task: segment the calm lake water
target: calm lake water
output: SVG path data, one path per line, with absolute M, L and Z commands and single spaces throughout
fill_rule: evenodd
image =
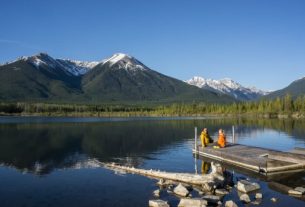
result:
M 305 147 L 305 121 L 280 120 L 212 119 L 137 118 L 132 119 L 116 118 L 112 119 L 102 118 L 74 118 L 0 117 L 0 206 L 40 206 L 123 206 L 148 206 L 148 200 L 153 198 L 152 192 L 157 189 L 156 181 L 145 177 L 129 174 L 118 174 L 99 166 L 99 162 L 114 162 L 146 169 L 157 169 L 178 172 L 195 172 L 195 162 L 191 152 L 195 125 L 199 128 L 208 127 L 211 135 L 216 139 L 216 133 L 219 128 L 225 129 L 228 141 L 230 141 L 232 125 L 235 125 L 236 139 L 238 143 L 287 151 L 291 150 L 295 147 Z M 304 198 L 295 198 L 282 194 L 270 184 L 274 181 L 293 187 L 298 186 L 305 186 L 305 174 L 301 173 L 273 178 L 266 178 L 244 172 L 228 166 L 227 170 L 234 173 L 234 180 L 244 176 L 262 184 L 263 201 L 260 206 L 305 206 Z M 175 196 L 162 193 L 160 198 L 168 201 L 173 206 L 177 206 L 178 200 Z M 244 205 L 238 201 L 238 193 L 235 191 L 225 197 L 224 201 L 234 199 L 240 207 Z M 197 168 L 200 174 L 202 160 L 197 160 Z M 273 197 L 279 198 L 278 202 L 273 203 L 269 200 Z

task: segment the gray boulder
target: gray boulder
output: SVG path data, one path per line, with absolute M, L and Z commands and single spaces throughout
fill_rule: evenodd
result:
M 170 207 L 168 203 L 166 201 L 160 200 L 149 200 L 149 207 Z
M 230 193 L 226 190 L 224 189 L 223 189 L 217 189 L 216 188 L 215 193 L 219 195 L 225 195 Z
M 219 200 L 220 202 L 221 198 L 222 197 L 215 195 L 206 195 L 201 198 L 205 200 L 206 200 L 210 203 L 217 204 Z
M 184 197 L 188 196 L 189 192 L 180 182 L 179 185 L 175 187 L 173 192 L 178 195 Z
M 230 200 L 231 201 L 226 201 L 225 206 L 226 207 L 238 207 L 236 203 L 234 201 Z
M 153 190 L 153 194 L 155 197 L 159 197 L 160 195 L 160 190 L 158 189 L 154 191 Z
M 255 196 L 256 199 L 262 199 L 262 193 L 256 193 Z
M 257 183 L 252 183 L 246 180 L 241 180 L 239 181 L 238 181 L 237 185 L 237 189 L 242 192 L 246 193 L 260 189 L 260 185 Z
M 179 207 L 206 207 L 208 203 L 207 201 L 202 199 L 196 198 L 197 199 L 186 198 L 182 198 L 179 203 L 178 206 Z
M 240 200 L 246 203 L 250 203 L 251 202 L 250 198 L 248 194 L 243 194 L 240 196 Z

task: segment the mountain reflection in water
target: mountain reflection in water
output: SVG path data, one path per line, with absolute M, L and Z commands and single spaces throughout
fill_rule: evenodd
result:
M 266 132 L 266 129 L 271 130 L 275 133 L 278 131 L 289 134 L 294 142 L 298 141 L 304 144 L 305 134 L 304 121 L 284 120 L 272 120 L 266 119 L 258 120 L 236 119 L 232 120 L 226 119 L 208 119 L 204 120 L 160 120 L 140 121 L 142 120 L 118 122 L 72 123 L 22 123 L 0 124 L 0 162 L 4 165 L 13 167 L 22 171 L 26 171 L 38 174 L 45 174 L 59 168 L 72 168 L 84 166 L 93 167 L 92 159 L 96 159 L 100 161 L 113 161 L 138 166 L 142 161 L 142 159 L 149 159 L 149 154 L 164 148 L 190 140 L 192 141 L 194 126 L 196 126 L 200 129 L 204 127 L 208 127 L 210 132 L 215 136 L 218 128 L 224 128 L 230 141 L 231 125 L 236 125 L 236 136 L 241 142 L 245 141 L 255 145 L 255 140 L 251 140 L 254 135 L 262 132 Z

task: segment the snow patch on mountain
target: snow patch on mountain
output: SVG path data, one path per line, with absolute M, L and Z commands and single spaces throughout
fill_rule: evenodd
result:
M 67 73 L 67 74 L 77 76 L 83 75 L 101 62 L 93 61 L 92 62 L 86 61 L 80 61 L 65 59 L 55 59 L 45 53 L 39 53 L 39 54 L 27 57 L 23 56 L 12 62 L 9 63 L 11 63 L 22 60 L 28 62 L 33 65 L 37 68 L 44 66 L 46 66 L 53 69 L 58 68 L 56 69 L 61 69 Z
M 102 64 L 104 64 L 108 63 L 110 67 L 114 68 L 115 69 L 124 69 L 128 71 L 132 71 L 134 72 L 138 70 L 146 70 L 149 68 L 135 58 L 126 54 L 120 53 L 116 53 L 109 58 L 102 61 Z
M 123 69 L 129 72 L 135 72 L 141 70 L 141 71 L 150 69 L 135 58 L 126 54 L 121 53 L 117 53 L 108 58 L 101 61 L 82 61 L 66 59 L 55 59 L 50 56 L 46 53 L 41 53 L 31 56 L 23 56 L 14 61 L 5 63 L 6 64 L 10 64 L 22 60 L 27 62 L 33 65 L 37 68 L 45 66 L 53 69 L 58 68 L 56 69 L 61 69 L 66 72 L 70 75 L 79 76 L 85 74 L 99 64 L 103 65 L 105 64 L 109 64 L 110 68 L 115 69 Z
M 271 92 L 261 90 L 254 87 L 245 87 L 229 78 L 219 79 L 221 80 L 206 79 L 202 77 L 196 76 L 191 79 L 186 81 L 185 82 L 191 85 L 198 86 L 196 87 L 208 89 L 214 91 L 225 94 L 230 95 L 240 100 L 252 100 L 264 95 L 266 95 Z
M 83 61 L 85 62 L 79 61 L 70 60 L 64 59 L 57 59 L 57 60 L 67 71 L 76 76 L 84 75 L 86 73 L 94 67 L 100 63 L 96 61 L 91 62 Z

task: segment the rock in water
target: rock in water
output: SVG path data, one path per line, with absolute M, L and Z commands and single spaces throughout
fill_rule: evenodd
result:
M 160 200 L 149 200 L 149 207 L 170 207 L 168 203 L 166 201 Z
M 262 193 L 256 193 L 255 198 L 258 199 L 262 199 Z
M 179 203 L 178 206 L 179 207 L 206 207 L 208 203 L 207 202 L 206 200 L 200 199 L 198 198 L 194 199 L 186 198 L 182 198 Z
M 179 185 L 176 187 L 175 187 L 173 192 L 178 195 L 181 196 L 186 197 L 189 193 L 189 192 L 180 182 Z
M 249 195 L 245 194 L 243 194 L 240 196 L 240 200 L 246 203 L 250 203 L 251 201 Z
M 277 202 L 278 199 L 273 197 L 274 198 L 271 198 L 272 203 L 273 202 Z
M 236 203 L 234 201 L 230 200 L 231 201 L 226 201 L 225 206 L 226 207 L 238 207 Z
M 301 192 L 303 196 L 304 193 L 305 195 L 305 188 L 303 187 L 297 187 L 293 190 Z
M 208 201 L 208 202 L 213 204 L 217 204 L 219 200 L 220 202 L 221 198 L 222 197 L 215 195 L 206 195 L 202 197 L 203 199 Z
M 230 193 L 226 190 L 224 189 L 223 189 L 217 189 L 216 188 L 215 193 L 219 195 L 225 195 Z
M 153 194 L 155 197 L 159 197 L 160 195 L 160 190 L 158 189 L 154 191 L 153 190 Z
M 237 185 L 237 189 L 242 192 L 246 193 L 260 189 L 260 185 L 257 183 L 252 183 L 248 181 L 244 180 L 239 180 L 241 181 L 238 181 Z
M 256 200 L 250 203 L 253 205 L 260 205 L 261 204 L 261 200 Z

